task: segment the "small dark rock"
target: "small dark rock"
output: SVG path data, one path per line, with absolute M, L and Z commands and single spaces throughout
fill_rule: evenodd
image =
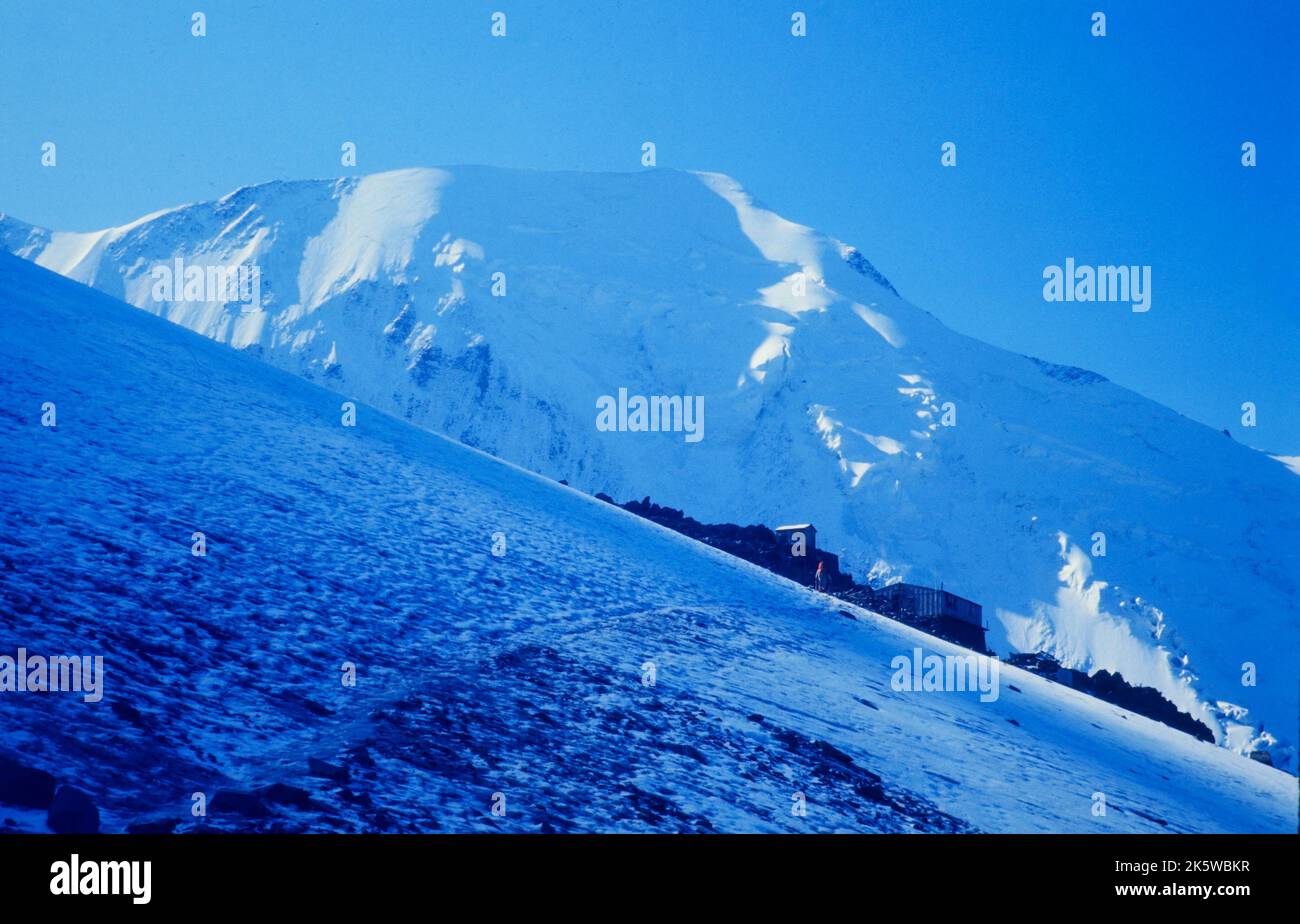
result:
M 834 746 L 828 742 L 821 740 L 816 740 L 811 743 L 813 748 L 825 757 L 838 763 L 846 765 L 853 765 L 853 759 L 847 754 Z
M 56 781 L 53 776 L 45 772 L 27 767 L 6 758 L 0 756 L 0 803 L 27 808 L 43 809 L 48 808 L 55 797 Z
M 319 759 L 312 757 L 308 761 L 308 769 L 309 775 L 342 783 L 348 782 L 351 776 L 345 767 L 335 765 Z
M 126 721 L 136 725 L 143 725 L 144 715 L 137 709 L 128 703 L 120 701 L 114 701 L 111 705 L 111 709 L 114 714 Z
M 1136 809 L 1130 810 L 1135 814 L 1139 816 L 1163 827 L 1167 827 L 1169 823 L 1164 819 Z
M 295 806 L 301 808 L 309 808 L 313 804 L 310 795 L 305 789 L 278 782 L 259 789 L 257 793 L 267 802 L 275 804 Z
M 323 705 L 311 699 L 303 699 L 302 704 L 309 712 L 321 717 L 329 717 L 335 715 L 334 711 Z
M 352 762 L 358 766 L 366 768 L 374 768 L 376 765 L 366 746 L 357 746 L 348 750 L 348 754 Z
M 663 746 L 665 750 L 693 759 L 702 764 L 708 764 L 708 760 L 703 753 L 693 746 L 689 745 L 672 742 L 664 742 Z
M 61 834 L 98 834 L 100 824 L 99 811 L 89 796 L 80 790 L 70 786 L 62 786 L 58 790 L 48 809 L 47 824 L 50 829 Z

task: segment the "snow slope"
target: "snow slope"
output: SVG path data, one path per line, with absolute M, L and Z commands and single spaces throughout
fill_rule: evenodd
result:
M 917 647 L 942 655 L 957 648 L 811 592 L 619 510 L 360 405 L 354 429 L 342 425 L 339 397 L 8 256 L 0 256 L 0 430 L 0 589 L 5 649 L 105 656 L 104 702 L 89 705 L 74 694 L 5 694 L 0 699 L 0 749 L 91 791 L 110 830 L 141 820 L 173 820 L 190 829 L 191 793 L 296 785 L 261 818 L 214 811 L 203 824 L 232 829 L 421 830 L 1294 830 L 1296 778 L 1008 667 L 997 698 L 892 690 L 890 660 Z M 309 755 L 351 772 L 348 784 L 307 775 Z M 208 556 L 191 555 L 193 530 L 208 534 Z M 57 427 L 40 426 L 42 403 L 56 402 Z M 356 663 L 359 685 L 342 686 L 341 663 Z M 506 817 L 490 815 L 494 792 L 506 796 Z M 807 817 L 792 815 L 793 793 L 806 795 Z M 1106 794 L 1106 816 L 1091 814 L 1098 791 Z M 647 660 L 655 664 L 655 686 L 641 684 Z M 495 533 L 504 534 L 504 556 L 491 555 Z
M 361 406 L 353 428 L 341 426 L 340 397 L 5 254 L 0 256 L 0 644 L 53 654 L 102 654 L 106 664 L 104 701 L 89 705 L 74 694 L 0 694 L 0 752 L 74 782 L 96 798 L 109 831 L 142 821 L 232 830 L 1289 831 L 1296 827 L 1296 778 L 1009 667 L 994 702 L 970 693 L 905 693 L 892 689 L 890 659 L 919 647 L 939 655 L 957 650 L 886 619 L 842 604 L 506 463 Z M 280 783 L 252 810 L 231 811 L 219 791 L 247 792 Z M 351 776 L 343 783 L 308 774 L 312 756 Z M 207 793 L 210 813 L 202 823 L 190 816 L 193 792 Z M 38 815 L 0 806 L 18 827 L 40 827 Z M 207 534 L 208 555 L 191 555 L 192 531 Z M 342 662 L 357 664 L 358 686 L 340 683 Z M 57 427 L 40 426 L 43 403 L 56 403 Z M 795 792 L 806 798 L 806 818 L 791 814 Z M 495 792 L 505 795 L 505 817 L 490 814 Z M 1107 814 L 1093 815 L 1096 792 L 1106 794 Z M 657 669 L 653 687 L 641 683 L 647 661 Z M 494 533 L 505 535 L 505 554 L 493 556 Z
M 245 187 L 220 200 L 161 212 L 123 227 L 85 234 L 51 232 L 0 218 L 0 241 L 10 251 L 337 391 L 553 478 L 623 499 L 648 495 L 708 522 L 815 522 L 823 541 L 854 573 L 940 584 L 982 603 L 998 650 L 1047 650 L 1072 668 L 1118 671 L 1131 682 L 1150 686 L 1211 727 L 1222 744 L 1238 751 L 1271 750 L 1274 762 L 1294 770 L 1300 640 L 1300 480 L 1280 463 L 1093 374 L 1014 355 L 952 332 L 909 303 L 856 250 L 765 210 L 728 177 L 657 170 L 633 174 L 544 173 L 469 167 Z M 262 278 L 261 310 L 218 303 L 155 302 L 151 269 L 177 257 L 196 263 L 258 265 Z M 594 402 L 622 388 L 641 395 L 703 395 L 705 439 L 688 443 L 681 433 L 599 432 Z M 1092 557 L 1095 532 L 1106 535 L 1106 557 Z

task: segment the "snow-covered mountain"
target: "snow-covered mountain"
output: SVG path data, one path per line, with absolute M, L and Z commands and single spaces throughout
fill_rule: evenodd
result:
M 469 830 L 1290 832 L 1296 825 L 1295 778 L 1023 671 L 1004 666 L 992 698 L 973 692 L 906 692 L 891 681 L 897 656 L 958 654 L 956 647 L 806 589 L 584 495 L 360 405 L 352 428 L 343 425 L 340 397 L 10 256 L 0 255 L 0 633 L 5 651 L 104 657 L 103 700 L 89 704 L 77 693 L 1 693 L 0 785 L 15 764 L 78 786 L 95 800 L 104 830 L 465 831 Z M 43 811 L 0 805 L 7 829 L 43 829 Z M 194 531 L 206 534 L 206 556 L 193 555 Z M 356 665 L 356 686 L 344 685 L 343 662 Z M 205 794 L 206 818 L 194 816 L 195 793 Z
M 1070 668 L 1117 671 L 1132 683 L 1150 686 L 1211 727 L 1222 744 L 1239 752 L 1270 751 L 1275 764 L 1294 769 L 1300 641 L 1300 479 L 1281 463 L 1089 372 L 1015 355 L 955 333 L 910 303 L 856 250 L 766 210 L 726 176 L 657 170 L 633 174 L 547 173 L 475 168 L 409 170 L 343 180 L 269 183 L 94 233 L 54 232 L 0 219 L 0 243 L 12 252 L 348 396 L 588 492 L 654 498 L 708 522 L 814 522 L 823 546 L 842 555 L 858 578 L 895 576 L 944 586 L 983 604 L 996 650 L 1047 650 Z M 597 428 L 597 400 L 624 387 L 630 395 L 704 397 L 704 438 L 692 442 L 679 432 L 611 432 Z M 155 269 L 181 258 L 188 265 L 257 266 L 260 306 L 157 297 Z M 1105 557 L 1091 554 L 1104 533 Z

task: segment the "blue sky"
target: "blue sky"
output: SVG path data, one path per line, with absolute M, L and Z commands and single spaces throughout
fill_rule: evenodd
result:
M 832 2 L 478 3 L 32 2 L 5 0 L 0 13 L 0 210 L 50 228 L 90 230 L 264 180 L 366 173 L 406 166 L 474 163 L 555 169 L 638 170 L 642 141 L 655 141 L 660 166 L 725 171 L 777 212 L 859 246 L 906 297 L 959 330 L 1016 351 L 1092 369 L 1261 449 L 1300 455 L 1300 321 L 1296 246 L 1300 239 L 1300 78 L 1293 49 L 1300 27 L 1300 4 L 1287 1 L 1238 3 L 984 2 Z M 1066 259 L 1152 266 L 1152 307 L 1141 315 L 1120 304 L 1047 303 L 1042 298 L 1042 269 Z M 1258 428 L 1243 430 L 1239 407 L 1246 400 L 1258 405 Z M 338 165 L 342 141 L 358 144 L 356 170 Z M 1242 168 L 1240 147 L 1248 139 L 1258 146 L 1258 167 Z M 789 35 L 793 10 L 807 12 L 808 36 Z M 58 167 L 40 166 L 41 143 L 58 144 Z M 507 37 L 489 36 L 490 15 L 507 13 Z M 1090 14 L 1107 12 L 1107 37 L 1090 35 Z M 940 144 L 957 143 L 957 167 L 940 166 Z M 194 9 L 207 13 L 207 37 L 189 34 Z

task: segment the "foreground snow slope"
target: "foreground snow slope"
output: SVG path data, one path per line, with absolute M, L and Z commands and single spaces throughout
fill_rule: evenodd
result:
M 940 655 L 956 649 L 875 615 L 852 609 L 549 481 L 360 406 L 355 429 L 340 426 L 340 397 L 33 266 L 0 254 L 0 649 L 105 657 L 105 700 L 89 705 L 73 694 L 0 694 L 0 750 L 88 789 L 102 808 L 107 829 L 160 819 L 192 828 L 191 794 L 286 784 L 264 817 L 247 818 L 211 802 L 210 827 L 329 830 L 1288 831 L 1296 829 L 1296 778 L 1007 667 L 996 702 L 968 693 L 904 693 L 891 688 L 890 660 L 917 647 Z M 307 775 L 310 756 L 350 772 L 349 784 Z M 37 828 L 41 819 L 3 806 L 0 816 Z M 342 662 L 357 664 L 358 686 L 340 684 Z M 208 556 L 191 555 L 192 532 L 206 533 Z M 57 427 L 40 426 L 43 403 L 55 402 Z M 505 794 L 506 817 L 490 815 L 493 793 Z M 791 814 L 794 792 L 806 796 L 807 817 Z M 1107 815 L 1092 815 L 1095 792 L 1106 793 Z M 491 555 L 495 532 L 505 535 L 505 555 Z M 642 685 L 647 662 L 655 664 L 656 685 Z
M 1049 651 L 1072 668 L 1117 671 L 1132 682 L 1156 688 L 1237 751 L 1272 750 L 1276 763 L 1294 769 L 1300 639 L 1300 480 L 1281 463 L 1088 372 L 1041 363 L 957 335 L 902 299 L 860 253 L 764 210 L 727 177 L 664 171 L 607 175 L 457 168 L 406 171 L 335 181 L 272 183 L 144 218 L 128 226 L 85 234 L 51 232 L 0 219 L 0 243 L 22 256 L 347 395 L 584 490 L 655 499 L 712 522 L 815 522 L 826 545 L 859 577 L 898 575 L 948 587 L 983 604 L 995 649 Z M 633 395 L 703 395 L 705 438 L 692 444 L 679 433 L 606 433 L 595 429 L 596 399 L 624 387 Z M 219 302 L 157 301 L 151 270 L 178 257 L 196 264 L 252 264 L 261 270 L 262 306 L 253 312 Z M 1107 557 L 1091 557 L 1095 532 L 1106 537 Z

